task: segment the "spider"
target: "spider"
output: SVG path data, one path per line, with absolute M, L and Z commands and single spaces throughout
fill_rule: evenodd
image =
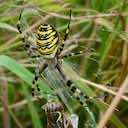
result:
M 67 25 L 67 26 L 64 37 L 63 39 L 60 39 L 60 35 L 57 31 L 52 25 L 46 24 L 40 24 L 38 28 L 37 27 L 36 38 L 35 35 L 34 37 L 32 32 L 29 32 L 24 34 L 22 31 L 22 26 L 21 22 L 22 12 L 20 13 L 19 20 L 17 26 L 17 28 L 20 34 L 22 34 L 22 40 L 29 54 L 30 52 L 31 56 L 33 56 L 37 58 L 39 57 L 43 58 L 43 62 L 39 63 L 35 70 L 35 74 L 34 78 L 32 82 L 32 96 L 35 96 L 35 89 L 37 89 L 37 91 L 41 91 L 40 90 L 37 83 L 38 80 L 41 75 L 41 73 L 45 70 L 50 66 L 54 67 L 59 73 L 63 80 L 64 80 L 65 84 L 68 88 L 74 97 L 78 100 L 81 105 L 86 106 L 86 100 L 90 98 L 86 95 L 78 88 L 76 86 L 74 82 L 66 75 L 65 74 L 62 68 L 61 62 L 63 58 L 73 56 L 77 54 L 81 54 L 82 53 L 81 51 L 78 53 L 72 53 L 72 52 L 68 54 L 61 54 L 65 47 L 64 48 L 66 39 L 67 40 L 69 33 L 71 17 L 71 11 L 70 9 L 69 21 Z M 31 37 L 35 38 L 34 39 L 34 41 L 31 40 Z

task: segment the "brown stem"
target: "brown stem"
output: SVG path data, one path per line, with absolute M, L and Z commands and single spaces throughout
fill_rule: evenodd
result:
M 2 79 L 0 83 L 2 83 L 1 90 L 1 94 L 3 98 L 4 103 L 3 106 L 4 110 L 3 111 L 3 128 L 9 128 L 10 126 L 10 118 L 8 110 L 6 109 L 8 105 L 8 92 L 7 81 L 4 79 L 3 81 Z M 0 74 L 2 74 L 2 77 L 4 75 L 4 71 L 2 70 L 1 69 Z

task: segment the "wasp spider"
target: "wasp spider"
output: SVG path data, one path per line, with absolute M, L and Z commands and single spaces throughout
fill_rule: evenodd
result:
M 69 88 L 73 95 L 80 103 L 80 104 L 84 105 L 86 104 L 86 100 L 90 98 L 82 92 L 81 91 L 81 90 L 76 87 L 74 82 L 65 75 L 61 67 L 61 60 L 65 57 L 69 57 L 77 54 L 81 54 L 81 50 L 79 53 L 72 53 L 61 55 L 61 53 L 64 49 L 65 42 L 67 39 L 69 33 L 71 17 L 71 9 L 70 12 L 70 19 L 68 23 L 67 28 L 65 32 L 64 39 L 62 40 L 61 41 L 60 36 L 57 31 L 54 27 L 48 24 L 40 24 L 38 28 L 36 33 L 36 37 L 35 41 L 32 42 L 30 39 L 30 35 L 31 36 L 34 34 L 32 32 L 28 32 L 24 34 L 22 31 L 22 26 L 20 19 L 21 21 L 22 12 L 20 15 L 19 20 L 17 26 L 19 33 L 22 34 L 22 39 L 29 53 L 33 56 L 33 55 L 39 57 L 39 56 L 43 58 L 44 62 L 43 62 L 40 64 L 38 66 L 35 71 L 35 76 L 32 82 L 32 96 L 36 95 L 35 94 L 36 87 L 39 92 L 40 90 L 37 83 L 38 80 L 41 75 L 42 72 L 51 65 L 59 71 L 60 75 L 63 79 L 65 81 L 65 85 Z M 39 54 L 38 55 L 34 54 L 35 52 Z

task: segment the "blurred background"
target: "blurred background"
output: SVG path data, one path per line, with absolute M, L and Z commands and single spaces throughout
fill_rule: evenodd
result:
M 62 39 L 69 19 L 69 11 L 71 8 L 72 13 L 69 38 L 65 43 L 66 50 L 73 49 L 73 52 L 85 51 L 82 55 L 64 59 L 63 67 L 67 75 L 77 83 L 79 88 L 83 90 L 84 93 L 90 96 L 99 97 L 91 100 L 88 104 L 90 111 L 92 111 L 98 123 L 104 112 L 109 106 L 114 96 L 127 76 L 128 72 L 128 0 L 54 0 L 33 0 L 29 1 L 25 0 L 0 0 L 0 128 L 46 128 L 46 116 L 41 108 L 42 105 L 45 104 L 50 97 L 57 99 L 59 98 L 53 96 L 54 92 L 47 84 L 46 80 L 41 80 L 39 84 L 41 89 L 41 93 L 44 97 L 41 101 L 31 97 L 31 82 L 33 77 L 36 64 L 34 60 L 29 56 L 25 50 L 21 39 L 16 27 L 21 11 L 24 10 L 22 18 L 23 26 L 23 30 L 30 30 L 35 33 L 37 28 L 40 23 L 48 23 L 55 27 L 61 36 Z M 108 121 L 105 128 L 128 128 L 128 103 L 127 90 L 126 88 L 125 93 L 126 96 L 121 100 L 119 105 L 115 108 L 115 112 Z M 64 100 L 61 96 L 61 100 L 65 105 L 65 111 L 70 114 L 73 113 L 77 113 L 79 117 L 79 128 L 87 128 L 85 124 L 86 112 L 85 114 L 82 106 L 80 106 L 74 98 L 71 102 L 64 102 Z M 55 78 L 59 75 L 55 74 Z

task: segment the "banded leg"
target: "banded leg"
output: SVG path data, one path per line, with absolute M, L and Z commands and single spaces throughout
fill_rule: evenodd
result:
M 81 105 L 86 106 L 86 101 L 91 98 L 93 97 L 89 97 L 83 93 L 80 89 L 78 89 L 73 81 L 67 78 L 67 77 L 63 72 L 59 64 L 57 64 L 56 67 L 58 70 L 63 79 L 64 79 L 65 83 L 70 90 L 74 97 L 79 101 Z
M 69 22 L 67 28 L 65 32 L 64 39 L 62 42 L 62 43 L 59 48 L 59 55 L 61 52 L 61 50 L 62 52 L 64 48 L 64 44 L 67 39 L 69 32 L 70 27 L 71 15 L 71 9 L 70 11 L 69 18 L 70 16 Z
M 20 22 L 22 14 L 22 11 L 21 11 L 17 25 L 17 28 L 20 34 L 22 34 L 22 39 L 23 43 L 26 43 L 26 40 L 25 37 L 26 39 L 25 35 L 23 35 L 21 22 Z M 26 45 L 26 48 L 30 47 L 28 46 L 30 45 Z
M 62 51 L 64 52 L 60 54 L 59 57 L 59 58 L 63 59 L 61 58 L 66 58 L 71 57 L 84 55 L 86 52 L 86 56 L 87 54 L 90 55 L 88 54 L 92 53 L 90 54 L 95 53 L 94 49 L 86 49 L 76 52 L 72 52 L 73 49 L 67 52 Z
M 93 98 L 94 97 L 89 97 L 82 92 L 81 91 L 81 90 L 77 88 L 73 81 L 67 78 L 65 74 L 63 72 L 59 64 L 55 67 L 58 69 L 58 70 L 63 79 L 64 79 L 67 86 L 70 90 L 72 94 L 79 102 L 85 109 L 88 113 L 89 115 L 88 116 L 88 120 L 87 121 L 89 125 L 89 127 L 87 128 L 96 128 L 96 123 L 95 118 L 92 112 L 93 111 L 90 111 L 89 107 L 88 109 L 87 100 L 91 99 L 89 98 Z
M 60 54 L 59 58 L 65 58 L 77 56 L 83 55 L 85 52 L 86 51 L 80 51 L 78 52 L 74 52 L 76 53 L 71 52 L 67 54 L 61 55 Z
M 70 16 L 69 22 L 67 28 L 65 32 L 64 41 L 66 41 L 68 36 L 70 27 L 71 15 L 71 11 L 70 9 L 70 13 L 69 18 Z
M 48 64 L 44 62 L 45 63 L 43 63 L 36 68 L 35 73 L 34 80 L 33 78 L 32 85 L 32 96 L 35 96 L 35 88 L 37 88 L 38 93 L 40 90 L 39 86 L 38 86 L 37 82 L 39 78 L 41 73 L 47 68 Z
M 31 37 L 32 39 L 32 33 L 30 32 L 25 32 L 24 34 L 22 28 L 27 25 L 22 26 L 24 25 L 21 24 L 21 20 L 23 9 L 20 14 L 19 19 L 17 24 L 17 28 L 19 32 L 22 36 L 21 37 L 22 41 L 24 44 L 25 50 L 27 50 L 29 55 L 33 58 L 36 57 L 41 57 L 39 55 L 34 52 L 38 49 L 34 46 L 33 46 L 30 40 Z

